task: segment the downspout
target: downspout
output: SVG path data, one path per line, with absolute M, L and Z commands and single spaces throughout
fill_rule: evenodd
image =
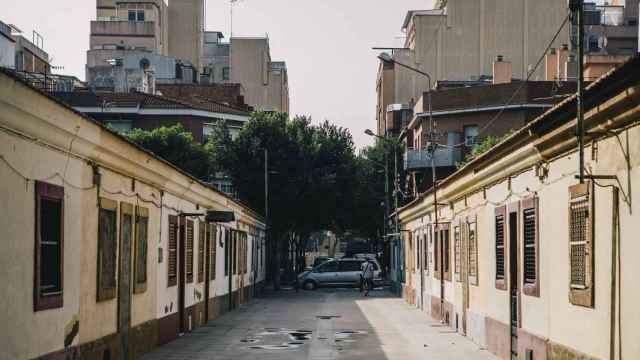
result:
M 610 327 L 609 331 L 610 349 L 610 354 L 609 358 L 613 360 L 615 358 L 616 350 L 615 348 L 616 344 L 616 314 L 617 272 L 617 268 L 619 257 L 619 206 L 619 188 L 614 185 L 612 193 L 612 236 L 611 267 L 611 277 L 610 312 Z

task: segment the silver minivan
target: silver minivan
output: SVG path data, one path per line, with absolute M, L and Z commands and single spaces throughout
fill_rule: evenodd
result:
M 348 259 L 344 258 L 342 259 L 329 261 L 315 267 L 310 271 L 303 272 L 298 277 L 298 285 L 307 290 L 313 290 L 319 287 L 356 287 L 360 286 L 361 266 L 366 259 Z M 374 259 L 370 259 L 374 264 L 374 283 L 380 282 L 380 264 Z

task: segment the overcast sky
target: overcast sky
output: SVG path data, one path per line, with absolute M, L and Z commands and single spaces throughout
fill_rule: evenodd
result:
M 288 67 L 292 114 L 310 114 L 316 123 L 325 119 L 350 129 L 358 146 L 370 144 L 372 140 L 362 132 L 367 128 L 375 129 L 375 84 L 377 68 L 376 52 L 370 47 L 401 45 L 400 28 L 407 10 L 430 8 L 432 0 L 241 0 L 234 7 L 234 36 L 246 36 L 269 35 L 273 60 L 285 60 Z M 84 79 L 84 67 L 89 41 L 89 21 L 95 18 L 95 0 L 68 0 L 60 1 L 38 0 L 0 0 L 1 20 L 16 25 L 30 38 L 32 29 L 38 31 L 45 39 L 44 47 L 53 58 L 53 65 L 65 67 L 63 72 Z M 207 30 L 223 30 L 228 40 L 230 17 L 228 0 L 207 0 Z

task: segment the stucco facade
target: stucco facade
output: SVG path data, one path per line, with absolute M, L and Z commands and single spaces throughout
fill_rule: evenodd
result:
M 258 282 L 264 280 L 264 263 L 263 224 L 261 218 L 249 209 L 179 170 L 70 108 L 26 85 L 6 70 L 1 70 L 0 78 L 0 176 L 2 187 L 0 207 L 5 215 L 0 223 L 6 248 L 0 255 L 1 272 L 8 289 L 0 300 L 0 320 L 12 328 L 0 340 L 3 356 L 10 359 L 47 358 L 103 358 L 120 359 L 126 350 L 133 359 L 161 343 L 175 339 L 180 331 L 188 331 L 247 300 Z M 60 303 L 42 307 L 36 284 L 42 257 L 37 229 L 44 216 L 37 211 L 38 188 L 43 183 L 61 190 L 62 234 L 60 266 Z M 114 294 L 101 297 L 101 265 L 100 210 L 113 205 L 117 215 Z M 187 235 L 187 252 L 177 250 L 176 279 L 184 278 L 187 264 L 192 263 L 193 280 L 185 279 L 184 292 L 179 291 L 181 280 L 173 286 L 167 273 L 170 266 L 169 222 L 174 216 L 185 222 L 193 222 L 192 261 L 188 262 L 189 235 Z M 146 256 L 138 255 L 139 234 L 128 235 L 124 217 L 132 211 L 146 218 Z M 183 213 L 203 213 L 207 210 L 233 211 L 237 221 L 221 225 L 203 223 L 205 217 L 187 216 Z M 236 234 L 236 239 L 202 236 L 203 224 L 214 233 L 223 227 Z M 232 289 L 223 267 L 232 260 L 245 266 L 231 273 Z M 214 280 L 209 268 L 199 264 L 211 263 L 213 248 L 215 243 L 216 275 Z M 136 266 L 144 258 L 145 281 L 139 283 L 140 270 Z M 177 247 L 184 246 L 183 228 L 177 231 Z M 233 245 L 235 253 L 226 253 L 224 249 Z M 243 235 L 247 246 L 238 246 Z M 183 324 L 178 323 L 181 313 Z M 209 294 L 205 297 L 208 282 Z M 124 239 L 134 239 L 131 244 Z
M 289 107 L 288 77 L 285 62 L 272 62 L 271 57 L 268 38 L 245 38 L 233 37 L 230 43 L 230 82 L 241 84 L 245 91 L 246 103 L 256 108 L 256 110 L 289 112 Z
M 633 358 L 640 354 L 640 345 L 634 340 L 640 313 L 633 305 L 640 299 L 640 294 L 632 279 L 640 267 L 633 257 L 639 249 L 637 242 L 640 205 L 635 201 L 640 165 L 640 127 L 638 62 L 637 58 L 590 86 L 585 95 L 589 100 L 585 120 L 587 134 L 585 167 L 588 174 L 602 176 L 593 180 L 587 179 L 584 187 L 577 186 L 578 162 L 575 128 L 575 99 L 568 99 L 534 120 L 499 145 L 444 180 L 437 189 L 437 203 L 432 189 L 400 211 L 406 251 L 407 270 L 404 291 L 407 300 L 504 359 L 510 359 L 512 354 L 524 359 L 530 351 L 533 359 L 558 359 L 577 358 L 612 359 Z M 574 208 L 581 200 L 588 206 L 583 229 L 578 227 Z M 573 242 L 577 234 L 584 234 L 584 243 Z

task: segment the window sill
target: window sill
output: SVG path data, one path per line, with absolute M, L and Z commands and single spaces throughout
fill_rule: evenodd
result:
M 63 295 L 61 291 L 57 293 L 48 295 L 44 295 L 36 296 L 34 300 L 34 310 L 35 312 L 39 311 L 59 308 L 63 308 Z

